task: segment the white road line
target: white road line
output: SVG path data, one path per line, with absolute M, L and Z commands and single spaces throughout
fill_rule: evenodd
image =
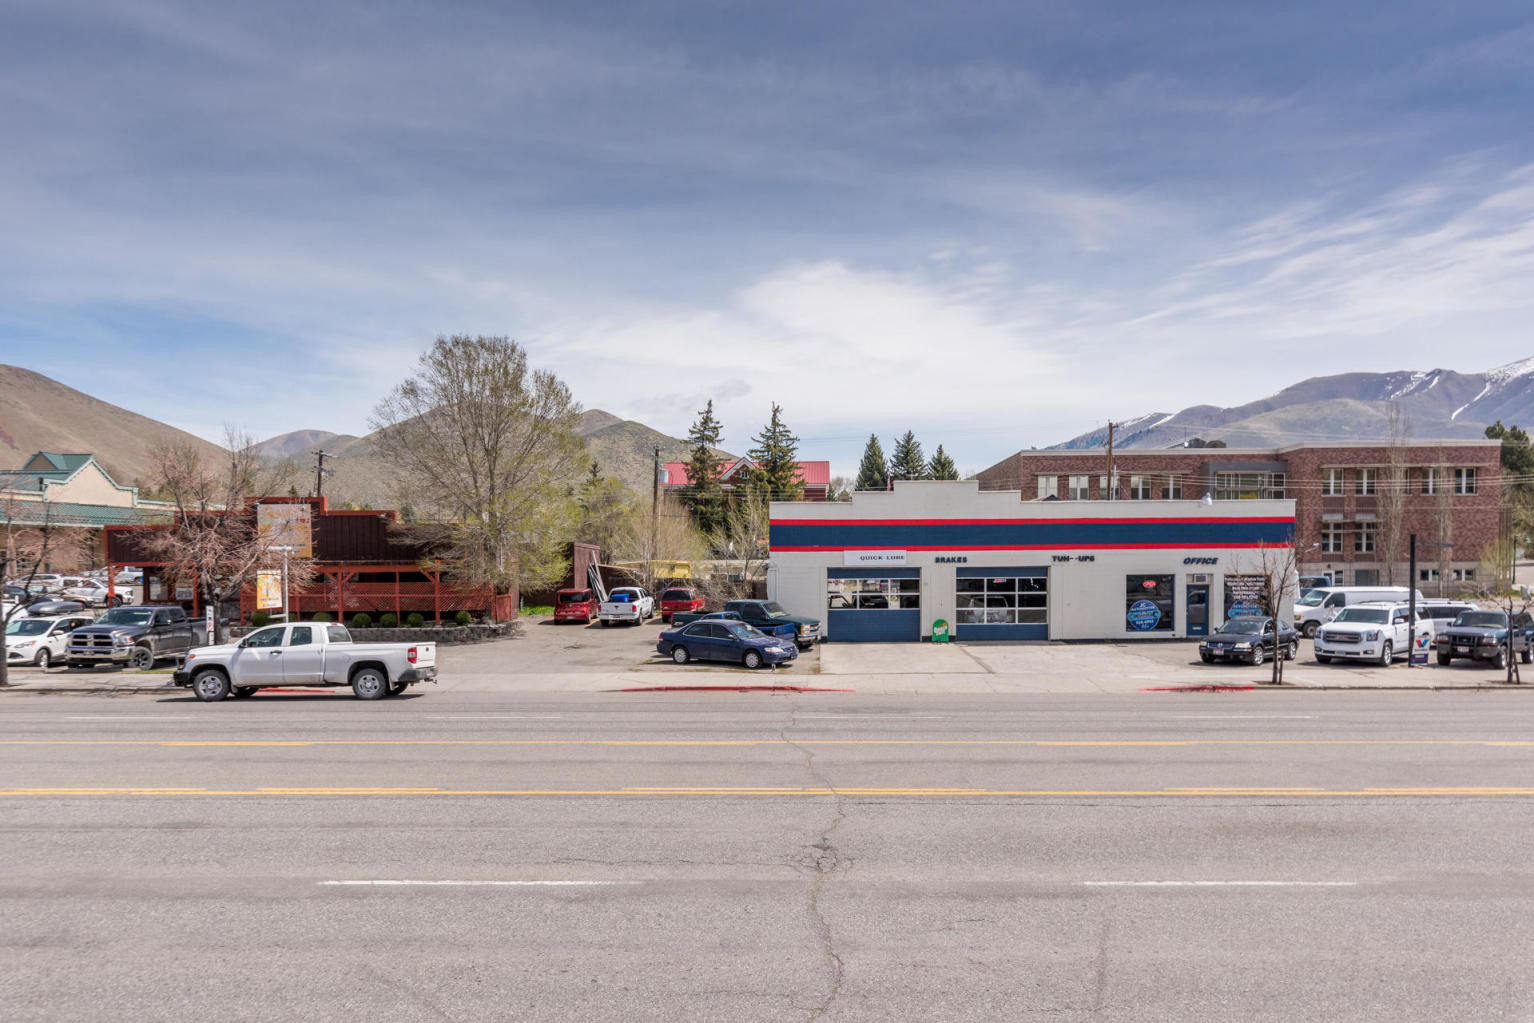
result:
M 1233 720 L 1244 719 L 1267 720 L 1305 720 L 1314 719 L 1316 715 L 1182 715 L 1175 718 L 1181 720 Z
M 1082 881 L 1078 883 L 1083 886 L 1106 887 L 1353 887 L 1359 884 L 1355 881 L 1299 881 L 1277 880 L 1149 880 L 1145 881 Z
M 322 886 L 369 886 L 388 887 L 411 886 L 472 887 L 572 887 L 595 886 L 623 886 L 640 885 L 641 881 L 569 880 L 445 880 L 373 879 L 369 880 L 329 880 L 316 882 Z

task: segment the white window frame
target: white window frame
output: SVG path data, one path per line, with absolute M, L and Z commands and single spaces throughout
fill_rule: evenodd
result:
M 1323 523 L 1320 532 L 1320 550 L 1322 554 L 1342 555 L 1344 547 L 1344 535 L 1345 531 L 1340 523 Z
M 1353 549 L 1355 554 L 1372 554 L 1376 552 L 1378 544 L 1378 524 L 1370 522 L 1354 523 L 1354 542 Z
M 1454 494 L 1458 496 L 1473 496 L 1477 494 L 1477 476 L 1475 467 L 1456 467 L 1454 471 Z
M 1067 496 L 1069 500 L 1090 500 L 1090 475 L 1073 475 L 1068 477 L 1068 483 Z
M 1150 500 L 1152 491 L 1150 477 L 1142 475 L 1130 475 L 1129 480 L 1127 497 L 1131 500 Z
M 1181 500 L 1183 496 L 1183 478 L 1179 475 L 1173 475 L 1168 477 L 1164 486 L 1164 491 L 1163 498 L 1169 500 Z
M 1037 499 L 1043 499 L 1053 496 L 1058 496 L 1060 476 L 1056 475 L 1040 475 L 1036 477 Z
M 1331 497 L 1338 497 L 1343 496 L 1345 489 L 1345 470 L 1338 468 L 1328 468 L 1324 470 L 1322 496 Z
M 1370 467 L 1361 467 L 1355 470 L 1355 496 L 1377 496 L 1378 491 L 1379 469 Z
M 1422 471 L 1420 493 L 1429 496 L 1437 494 L 1439 485 L 1439 474 L 1442 470 L 1435 467 L 1423 467 Z

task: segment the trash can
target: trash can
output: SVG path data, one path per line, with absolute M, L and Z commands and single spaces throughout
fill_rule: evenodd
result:
M 938 619 L 933 622 L 931 641 L 935 643 L 947 643 L 950 639 L 949 623 L 943 619 Z

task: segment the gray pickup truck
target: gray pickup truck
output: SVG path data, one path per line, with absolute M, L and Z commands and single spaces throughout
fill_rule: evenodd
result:
M 69 667 L 91 667 L 104 663 L 143 669 L 151 668 L 156 661 L 178 657 L 194 647 L 193 626 L 181 606 L 140 606 L 115 608 L 98 617 L 93 624 L 71 632 L 64 659 Z
M 1490 661 L 1497 669 L 1506 668 L 1508 656 L 1516 653 L 1524 663 L 1530 663 L 1534 652 L 1534 619 L 1527 610 L 1515 613 L 1510 621 L 1507 612 L 1491 610 L 1468 610 L 1459 615 L 1436 636 L 1436 653 L 1438 665 L 1450 665 L 1455 658 Z

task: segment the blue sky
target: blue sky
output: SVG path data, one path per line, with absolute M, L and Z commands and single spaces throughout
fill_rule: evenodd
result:
M 866 437 L 915 430 L 930 451 L 941 441 L 967 471 L 1115 419 L 1197 403 L 1240 404 L 1312 374 L 1379 369 L 1484 369 L 1533 354 L 1534 273 L 1534 13 L 1526 3 L 1020 3 L 742 5 L 724 2 L 588 4 L 208 4 L 7 0 L 0 16 L 0 358 L 215 440 L 230 422 L 263 437 L 301 427 L 363 433 L 370 409 L 439 332 L 511 334 L 584 402 L 680 435 L 709 396 L 723 413 L 727 446 L 741 451 L 778 401 L 804 452 L 850 470 Z

